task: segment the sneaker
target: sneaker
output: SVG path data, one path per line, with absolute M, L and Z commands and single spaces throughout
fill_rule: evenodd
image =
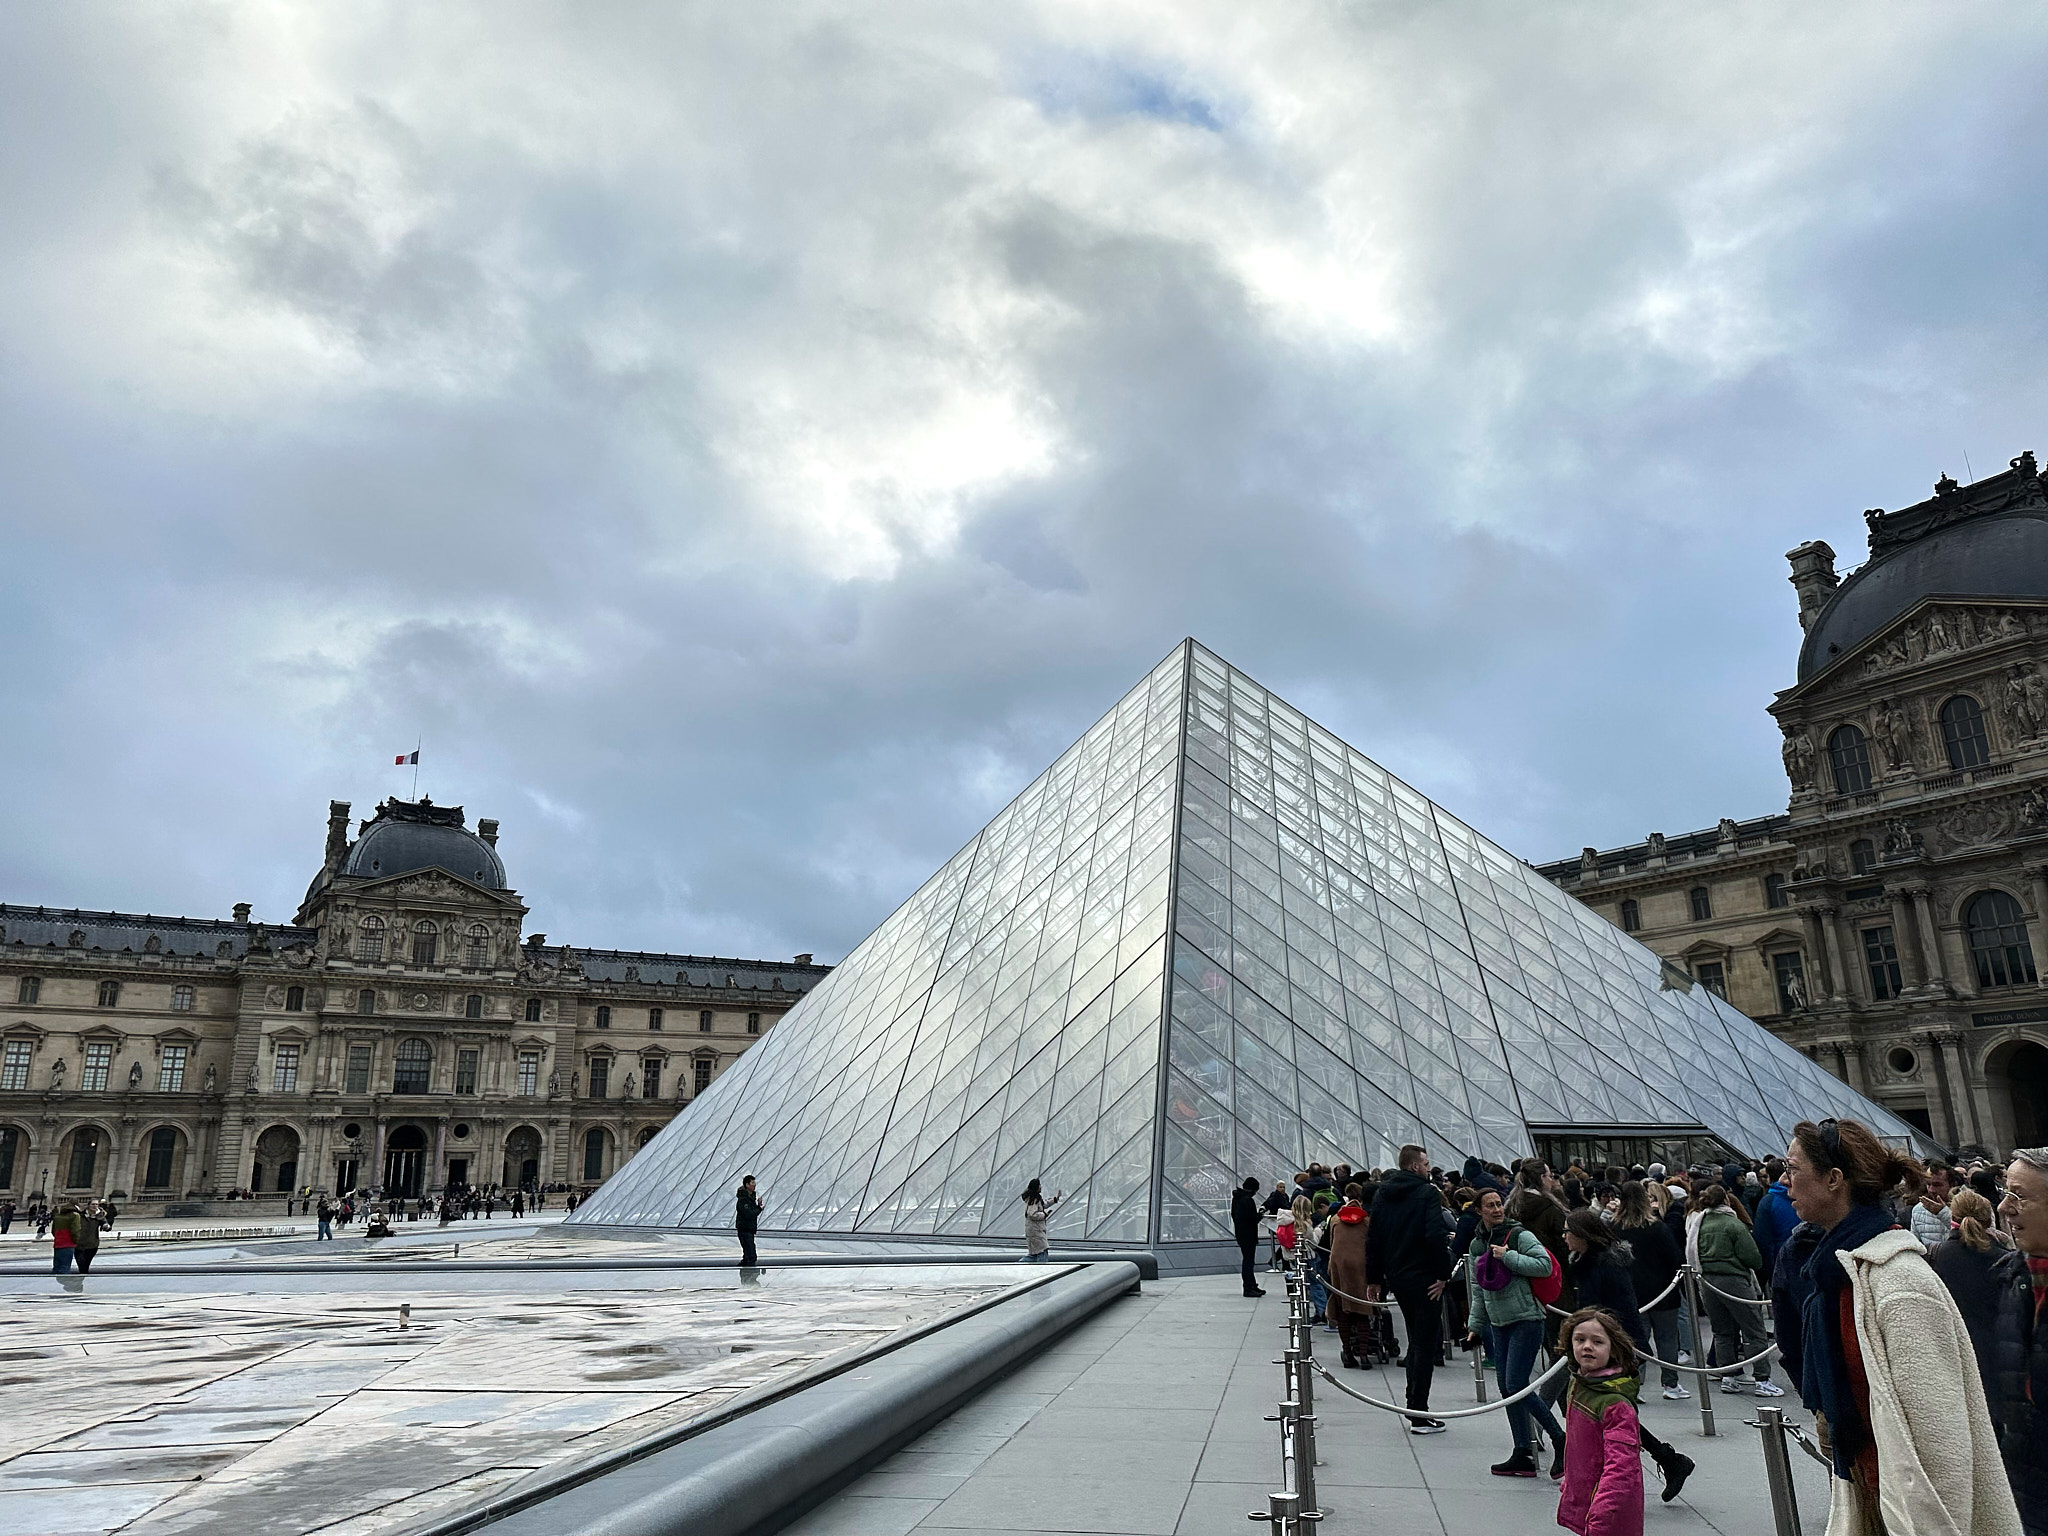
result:
M 1693 1363 L 1693 1357 L 1690 1351 L 1681 1350 L 1677 1357 L 1677 1363 L 1681 1365 L 1689 1365 Z
M 1675 1385 L 1663 1389 L 1662 1395 L 1665 1400 L 1678 1401 L 1690 1400 L 1691 1394 L 1683 1385 Z
M 1504 1477 L 1536 1478 L 1537 1470 L 1531 1451 L 1526 1448 L 1517 1448 L 1508 1460 L 1490 1467 L 1491 1475 Z
M 1746 1395 L 1747 1388 L 1741 1379 L 1733 1376 L 1728 1376 L 1721 1379 L 1720 1389 L 1724 1394 L 1739 1395 Z
M 1669 1456 L 1661 1465 L 1664 1481 L 1661 1497 L 1664 1502 L 1670 1502 L 1676 1498 L 1695 1467 L 1695 1461 L 1682 1453 L 1672 1451 Z
M 1432 1418 L 1410 1421 L 1409 1432 L 1414 1435 L 1431 1435 L 1445 1433 L 1448 1427 L 1443 1421 Z
M 1761 1380 L 1753 1383 L 1751 1389 L 1753 1394 L 1760 1397 L 1781 1397 L 1785 1395 L 1784 1390 L 1771 1380 Z

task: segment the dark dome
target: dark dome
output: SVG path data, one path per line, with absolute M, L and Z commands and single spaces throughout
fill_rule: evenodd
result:
M 1928 596 L 1996 598 L 2005 597 L 2048 598 L 2048 510 L 2013 512 L 1955 523 L 1897 547 L 1850 575 L 1820 612 L 1806 636 L 1799 658 L 1798 678 L 1802 682 L 1861 645 L 1891 621 Z
M 436 868 L 489 890 L 508 889 L 505 869 L 495 850 L 461 824 L 461 808 L 426 807 L 428 819 L 402 803 L 387 802 L 350 848 L 340 873 L 353 876 L 381 878 L 423 869 Z

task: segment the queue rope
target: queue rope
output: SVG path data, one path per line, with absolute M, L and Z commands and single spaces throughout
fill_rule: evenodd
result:
M 1384 1402 L 1350 1388 L 1319 1361 L 1311 1359 L 1307 1363 L 1330 1384 L 1346 1395 L 1367 1405 L 1414 1420 L 1431 1419 L 1441 1420 L 1473 1417 L 1502 1409 L 1531 1395 L 1571 1363 L 1568 1357 L 1561 1357 L 1523 1388 L 1512 1395 L 1481 1407 L 1462 1410 L 1418 1410 Z
M 1817 1445 L 1801 1426 L 1789 1420 L 1785 1420 L 1782 1427 L 1802 1448 L 1812 1458 L 1833 1471 L 1833 1460 L 1824 1452 Z
M 1768 1309 L 1772 1304 L 1770 1298 L 1743 1297 L 1726 1292 L 1706 1278 L 1705 1271 L 1700 1271 L 1699 1276 L 1702 1287 L 1726 1300 Z

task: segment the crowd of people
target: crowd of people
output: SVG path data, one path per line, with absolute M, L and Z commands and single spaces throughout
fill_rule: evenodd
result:
M 1688 1400 L 1687 1375 L 1704 1367 L 1726 1394 L 1798 1400 L 1835 1475 L 1830 1536 L 1940 1532 L 1968 1536 L 2048 1536 L 2048 1147 L 2016 1151 L 2009 1161 L 1919 1162 L 1851 1119 L 1799 1123 L 1783 1156 L 1711 1166 L 1552 1167 L 1533 1157 L 1508 1167 L 1468 1158 L 1457 1173 L 1434 1169 L 1424 1147 L 1404 1146 L 1393 1170 L 1314 1165 L 1266 1184 L 1248 1176 L 1231 1199 L 1245 1295 L 1261 1297 L 1260 1264 L 1300 1263 L 1317 1323 L 1336 1335 L 1343 1368 L 1398 1362 L 1405 1370 L 1405 1416 L 1412 1434 L 1442 1434 L 1448 1426 L 1429 1412 L 1432 1378 L 1452 1342 L 1484 1351 L 1498 1382 L 1511 1449 L 1492 1474 L 1560 1481 L 1559 1524 L 1584 1536 L 1634 1536 L 1642 1530 L 1646 1455 L 1674 1499 L 1694 1463 L 1643 1425 L 1637 1410 L 1653 1369 L 1665 1400 Z

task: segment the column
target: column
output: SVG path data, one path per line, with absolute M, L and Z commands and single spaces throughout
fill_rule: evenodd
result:
M 1915 897 L 1912 891 L 1894 892 L 1891 903 L 1892 922 L 1896 944 L 1900 955 L 1907 989 L 1918 990 L 1926 986 L 1927 974 L 1915 914 Z
M 2038 974 L 2048 964 L 2048 872 L 2038 866 L 2030 866 L 2028 871 L 2032 910 L 2027 927 Z
M 1979 1114 L 1975 1090 L 1964 1049 L 1964 1038 L 1959 1030 L 1943 1030 L 1933 1036 L 1947 1065 L 1951 1097 L 1954 1103 L 1959 1106 L 1957 1144 L 1965 1139 L 1963 1129 L 1967 1124 L 1967 1140 L 1988 1142 L 1988 1123 Z
M 1806 977 L 1806 984 L 1810 1004 L 1817 1004 L 1835 995 L 1835 990 L 1828 963 L 1828 947 L 1825 940 L 1819 908 L 1805 907 L 1800 910 L 1800 918 L 1806 935 L 1805 954 L 1812 973 Z
M 1839 933 L 1839 907 L 1825 906 L 1818 909 L 1818 920 L 1825 947 L 1831 978 L 1829 1000 L 1835 1002 L 1848 1002 L 1853 998 L 1847 970 L 1844 966 Z
M 1864 1046 L 1860 1041 L 1845 1041 L 1840 1048 L 1844 1059 L 1846 1081 L 1859 1093 L 1867 1095 L 1869 1090 L 1864 1065 Z
M 1939 931 L 1934 917 L 1932 892 L 1928 887 L 1920 886 L 1910 892 L 1911 902 L 1917 919 L 1923 954 L 1927 969 L 1927 982 L 1930 987 L 1946 990 L 1948 984 L 1941 948 Z
M 1957 1109 L 1957 1097 L 1952 1073 L 1936 1035 L 1922 1031 L 1911 1036 L 1912 1042 L 1931 1068 L 1936 1090 L 1934 1097 L 1939 1111 L 1938 1134 L 1951 1145 L 1959 1145 L 1964 1138 L 1962 1122 Z

